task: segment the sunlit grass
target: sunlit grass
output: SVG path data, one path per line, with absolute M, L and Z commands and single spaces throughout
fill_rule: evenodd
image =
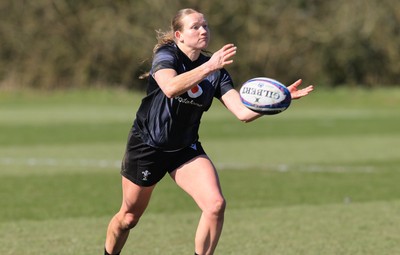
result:
M 310 97 L 293 103 L 287 111 L 279 115 L 264 117 L 253 123 L 244 124 L 238 121 L 216 101 L 202 121 L 201 142 L 218 169 L 225 196 L 228 202 L 224 232 L 217 250 L 219 254 L 290 254 L 349 254 L 399 254 L 397 228 L 400 195 L 399 180 L 400 103 L 400 91 L 395 89 L 370 90 L 318 90 Z M 99 90 L 95 91 L 59 91 L 51 93 L 27 92 L 9 92 L 0 94 L 0 223 L 0 253 L 5 254 L 65 254 L 101 254 L 108 221 L 120 205 L 121 195 L 119 168 L 128 132 L 140 101 L 141 95 L 126 91 Z M 124 254 L 192 254 L 194 233 L 199 215 L 198 207 L 167 176 L 156 188 L 147 212 L 127 243 Z

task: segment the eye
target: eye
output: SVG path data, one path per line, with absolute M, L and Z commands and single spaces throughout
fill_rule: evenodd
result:
M 202 24 L 204 25 L 194 25 L 193 24 L 192 29 L 199 30 L 202 26 L 206 31 L 208 29 L 208 25 L 206 24 Z

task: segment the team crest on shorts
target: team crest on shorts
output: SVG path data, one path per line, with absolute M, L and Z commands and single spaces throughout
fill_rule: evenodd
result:
M 148 181 L 149 174 L 150 176 L 151 174 L 152 173 L 147 170 L 143 171 L 142 172 L 143 176 L 142 180 L 144 181 Z

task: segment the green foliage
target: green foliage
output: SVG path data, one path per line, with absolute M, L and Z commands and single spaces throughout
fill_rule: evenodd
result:
M 232 0 L 227 4 L 204 1 L 185 0 L 173 3 L 161 0 L 141 1 L 99 1 L 39 0 L 35 1 L 5 0 L 0 3 L 0 14 L 2 18 L 0 25 L 0 87 L 27 87 L 44 88 L 110 86 L 120 86 L 141 89 L 146 85 L 137 77 L 148 70 L 157 29 L 168 29 L 170 20 L 179 8 L 194 7 L 205 13 L 212 29 L 213 40 L 209 50 L 214 51 L 226 43 L 234 42 L 239 48 L 235 64 L 229 67 L 238 84 L 252 77 L 259 76 L 273 77 L 288 84 L 300 77 L 311 83 L 335 86 L 345 84 L 359 84 L 373 86 L 398 84 L 400 80 L 399 72 L 400 18 L 400 2 L 395 0 L 317 1 L 303 1 L 260 0 L 250 1 Z

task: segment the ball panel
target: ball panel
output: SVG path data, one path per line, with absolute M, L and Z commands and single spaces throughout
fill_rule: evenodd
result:
M 255 78 L 249 80 L 243 84 L 240 90 L 240 96 L 243 103 L 246 107 L 261 114 L 267 115 L 271 115 L 280 113 L 288 108 L 291 102 L 291 96 L 289 91 L 284 85 L 277 81 L 272 79 L 263 77 Z

